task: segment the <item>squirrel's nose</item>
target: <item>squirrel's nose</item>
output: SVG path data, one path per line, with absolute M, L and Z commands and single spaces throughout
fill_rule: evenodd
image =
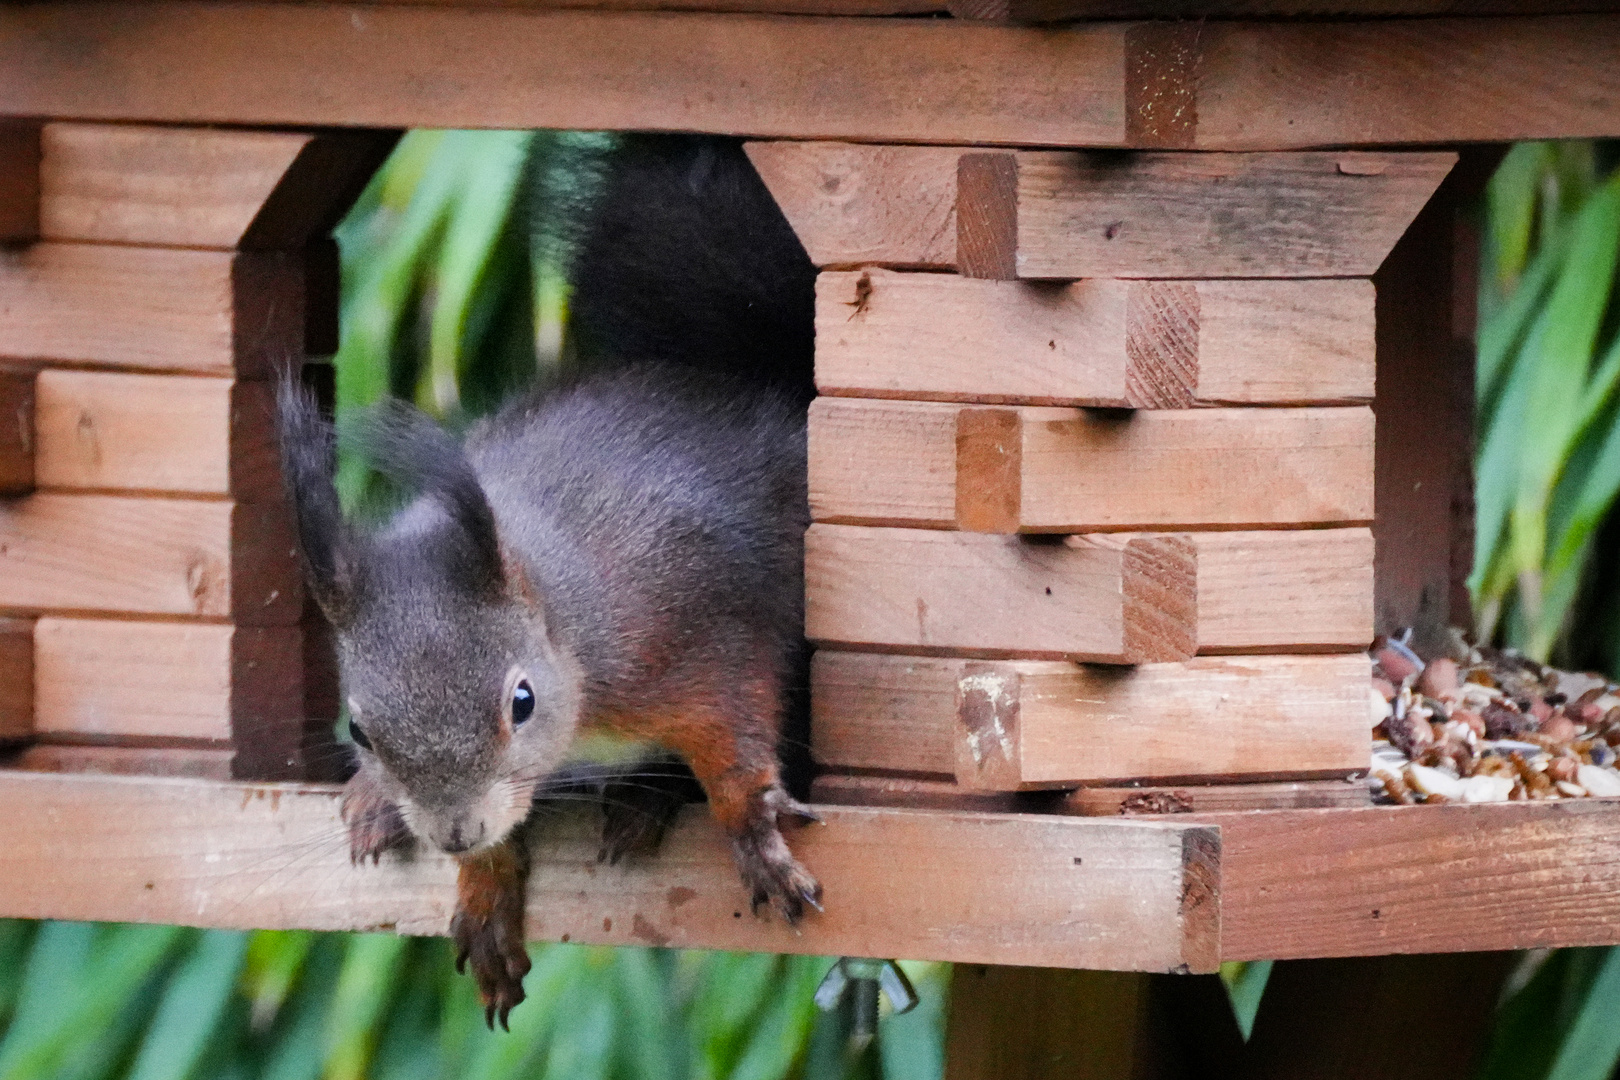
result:
M 469 837 L 461 822 L 457 822 L 451 826 L 448 837 L 441 843 L 446 852 L 455 854 L 467 851 L 483 838 L 485 830 L 484 825 L 480 822 L 476 835 Z

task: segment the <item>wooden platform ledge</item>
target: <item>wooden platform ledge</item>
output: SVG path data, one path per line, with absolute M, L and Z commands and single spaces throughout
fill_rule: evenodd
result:
M 617 867 L 597 864 L 596 815 L 560 814 L 538 831 L 528 913 L 531 937 L 554 941 L 922 958 L 981 963 L 1137 970 L 1214 970 L 1219 936 L 1219 832 L 1197 824 L 1102 821 L 1059 817 L 826 807 L 824 825 L 795 829 L 790 842 L 826 887 L 826 911 L 791 931 L 774 919 L 752 917 L 726 843 L 702 807 L 693 807 L 670 832 L 658 857 Z M 335 788 L 153 778 L 0 772 L 0 818 L 10 826 L 0 853 L 0 917 L 154 921 L 221 927 L 397 930 L 409 934 L 445 934 L 454 892 L 453 866 L 445 857 L 386 858 L 380 866 L 350 867 Z

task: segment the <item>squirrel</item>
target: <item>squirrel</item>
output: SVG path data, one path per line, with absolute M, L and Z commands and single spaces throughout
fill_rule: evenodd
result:
M 792 319 L 759 332 L 751 354 L 743 333 L 724 338 L 735 355 L 713 358 L 679 339 L 699 331 L 667 320 L 683 291 L 710 289 L 700 305 L 709 320 L 728 329 L 766 306 L 759 296 L 681 275 L 718 254 L 660 265 L 657 251 L 703 242 L 686 227 L 694 207 L 719 212 L 752 175 L 754 203 L 743 216 L 781 216 L 734 140 L 666 137 L 632 145 L 580 255 L 582 308 L 602 359 L 559 388 L 518 398 L 472 428 L 461 445 L 427 417 L 399 403 L 374 418 L 367 443 L 377 465 L 416 494 L 388 523 L 369 533 L 344 520 L 331 478 L 334 435 L 309 393 L 285 378 L 276 397 L 282 459 L 310 592 L 333 627 L 359 767 L 342 794 L 352 859 L 358 863 L 417 837 L 458 860 L 458 897 L 451 928 L 460 971 L 470 964 L 491 1027 L 523 1000 L 526 852 L 519 828 L 567 761 L 577 736 L 598 733 L 673 750 L 690 766 L 726 834 L 755 912 L 766 903 L 791 924 L 821 904 L 821 886 L 787 848 L 778 818 L 818 819 L 782 785 L 776 745 L 794 663 L 802 651 L 803 535 L 808 525 L 805 410 L 809 362 Z M 635 266 L 620 239 L 614 190 L 665 199 L 680 227 L 661 230 L 657 213 L 630 214 L 647 232 Z M 603 849 L 615 857 L 644 835 L 609 816 Z M 668 289 L 667 299 L 634 312 L 617 305 L 637 289 Z M 813 270 L 782 291 L 813 285 Z M 789 295 L 780 308 L 811 310 Z

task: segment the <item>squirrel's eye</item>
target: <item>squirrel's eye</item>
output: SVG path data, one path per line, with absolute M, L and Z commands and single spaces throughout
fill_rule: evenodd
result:
M 353 742 L 364 749 L 369 751 L 372 750 L 372 744 L 361 728 L 351 718 L 348 725 L 349 734 Z
M 527 680 L 520 680 L 514 689 L 512 700 L 512 723 L 514 727 L 519 726 L 530 718 L 534 712 L 535 700 L 531 687 Z

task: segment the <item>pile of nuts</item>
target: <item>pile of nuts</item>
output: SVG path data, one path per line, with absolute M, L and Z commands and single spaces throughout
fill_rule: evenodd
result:
M 1371 701 L 1375 740 L 1370 780 L 1375 801 L 1387 804 L 1523 801 L 1620 796 L 1620 773 L 1615 767 L 1620 739 L 1620 688 L 1601 676 L 1557 671 L 1513 653 L 1458 644 L 1453 656 L 1424 662 L 1400 639 L 1382 639 L 1375 644 Z

